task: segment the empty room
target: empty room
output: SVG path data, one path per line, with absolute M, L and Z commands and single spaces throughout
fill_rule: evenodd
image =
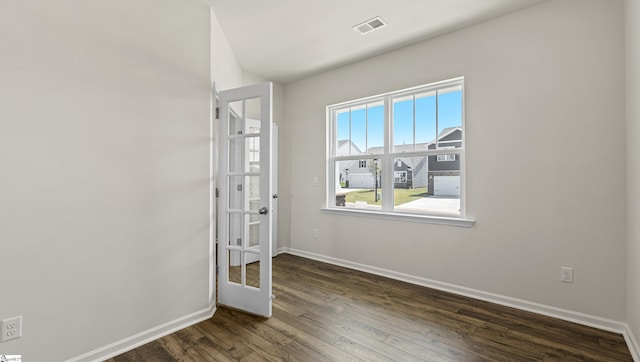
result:
M 2 0 L 0 8 L 0 357 L 28 361 L 467 361 L 640 361 L 640 0 L 323 0 Z

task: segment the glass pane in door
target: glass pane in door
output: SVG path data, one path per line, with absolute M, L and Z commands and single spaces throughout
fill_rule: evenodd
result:
M 254 211 L 258 211 L 261 206 L 260 189 L 260 176 L 246 176 L 246 183 L 249 189 L 248 190 L 247 206 L 248 210 Z
M 241 176 L 228 176 L 228 208 L 232 210 L 241 210 L 243 207 L 243 184 Z
M 228 150 L 227 157 L 227 171 L 231 173 L 238 173 L 242 171 L 242 154 L 243 150 L 242 146 L 243 144 L 243 140 L 242 136 L 232 136 L 228 138 L 227 143 Z
M 233 212 L 235 213 L 229 213 L 228 218 L 228 233 L 229 237 L 227 241 L 229 246 L 235 246 L 239 247 L 242 246 L 242 238 L 243 240 L 242 233 L 243 224 L 242 222 L 241 213 Z
M 259 289 L 260 287 L 260 264 L 259 260 L 254 262 L 246 265 L 246 285 L 252 287 Z M 247 259 L 251 260 L 252 259 L 258 260 L 258 255 L 247 252 L 246 255 Z
M 260 221 L 252 221 L 254 222 L 249 222 L 248 227 L 247 235 L 246 238 L 248 242 L 248 247 L 259 251 L 259 247 L 260 235 L 259 236 L 260 228 Z
M 228 135 L 235 135 L 242 134 L 243 126 L 243 120 L 244 106 L 242 101 L 237 101 L 233 102 L 229 102 L 229 114 L 227 115 L 228 127 Z
M 246 99 L 245 102 L 246 115 L 245 134 L 260 134 L 260 124 L 261 116 L 260 118 L 261 106 L 261 98 L 253 98 L 251 99 Z
M 246 158 L 245 165 L 245 171 L 247 172 L 256 173 L 260 172 L 260 139 L 256 136 L 251 137 L 247 137 L 245 141 Z
M 238 284 L 242 284 L 242 273 L 241 256 L 241 252 L 236 250 L 228 250 L 228 282 Z

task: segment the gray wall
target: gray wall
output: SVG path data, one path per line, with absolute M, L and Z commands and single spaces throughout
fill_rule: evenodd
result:
M 627 41 L 626 45 L 627 55 L 626 61 L 627 79 L 627 102 L 626 106 L 627 116 L 627 184 L 628 196 L 627 200 L 628 212 L 627 218 L 628 224 L 627 279 L 627 306 L 628 322 L 636 338 L 636 344 L 640 335 L 640 204 L 640 73 L 640 0 L 626 0 L 625 5 Z M 640 354 L 640 346 L 636 345 L 637 350 Z
M 210 8 L 198 0 L 135 0 L 90 1 L 82 0 L 30 1 L 10 0 L 0 2 L 0 221 L 1 289 L 0 318 L 23 315 L 23 338 L 0 344 L 0 351 L 21 354 L 27 361 L 62 361 L 158 326 L 209 308 L 209 214 Z
M 290 130 L 290 163 L 293 176 L 291 202 L 291 245 L 294 249 L 555 307 L 625 322 L 626 316 L 625 114 L 623 1 L 603 0 L 559 0 L 546 3 L 393 52 L 285 85 L 285 113 Z M 325 106 L 341 102 L 459 76 L 466 76 L 467 211 L 478 222 L 470 229 L 447 226 L 353 217 L 321 213 L 325 200 L 324 183 L 314 188 L 312 176 L 325 177 L 325 135 Z M 560 266 L 574 267 L 576 283 L 568 284 L 559 281 Z M 314 239 L 312 229 L 320 230 L 320 239 Z

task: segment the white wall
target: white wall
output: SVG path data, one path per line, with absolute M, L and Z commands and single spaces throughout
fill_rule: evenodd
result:
M 0 318 L 23 315 L 23 338 L 0 344 L 1 352 L 20 354 L 28 361 L 62 361 L 201 310 L 209 310 L 209 191 L 210 15 L 208 6 L 195 0 L 136 0 L 88 1 L 84 0 L 30 1 L 11 0 L 0 2 L 0 210 L 1 299 Z
M 279 139 L 278 148 L 279 161 L 278 164 L 278 212 L 277 239 L 277 247 L 281 249 L 290 247 L 290 198 L 289 194 L 291 178 L 289 168 L 290 170 L 288 159 L 289 149 L 288 151 L 289 143 L 285 140 L 289 137 L 284 110 L 285 106 L 284 89 L 284 85 L 277 82 L 273 82 L 273 122 L 278 124 Z M 247 72 L 243 72 L 243 83 L 247 85 L 271 81 L 263 77 Z
M 627 219 L 628 223 L 627 278 L 627 308 L 628 322 L 636 338 L 640 338 L 640 222 L 640 168 L 640 105 L 639 101 L 640 95 L 640 2 L 636 0 L 627 0 L 625 4 L 626 24 L 626 41 L 627 101 L 626 105 L 627 117 L 627 184 L 628 196 L 627 200 L 628 212 Z
M 223 90 L 238 87 L 243 85 L 243 70 L 237 61 L 233 52 L 220 25 L 213 9 L 211 9 L 211 75 L 212 79 L 216 84 L 216 90 Z
M 549 2 L 409 47 L 285 85 L 285 113 L 289 129 L 291 177 L 291 248 L 529 301 L 620 321 L 626 320 L 626 271 L 625 152 L 623 2 L 604 0 L 566 0 Z M 450 78 L 466 76 L 467 164 L 467 213 L 478 222 L 470 229 L 447 226 L 323 214 L 325 182 L 314 188 L 312 176 L 325 177 L 325 105 Z M 559 282 L 560 266 L 574 267 L 575 284 Z M 319 229 L 321 238 L 314 240 L 312 230 Z

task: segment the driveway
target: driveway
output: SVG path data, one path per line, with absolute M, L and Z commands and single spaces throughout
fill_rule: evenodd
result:
M 460 199 L 457 197 L 433 196 L 431 197 L 427 197 L 412 201 L 395 207 L 396 210 L 411 211 L 423 212 L 428 211 L 456 215 L 460 215 Z

